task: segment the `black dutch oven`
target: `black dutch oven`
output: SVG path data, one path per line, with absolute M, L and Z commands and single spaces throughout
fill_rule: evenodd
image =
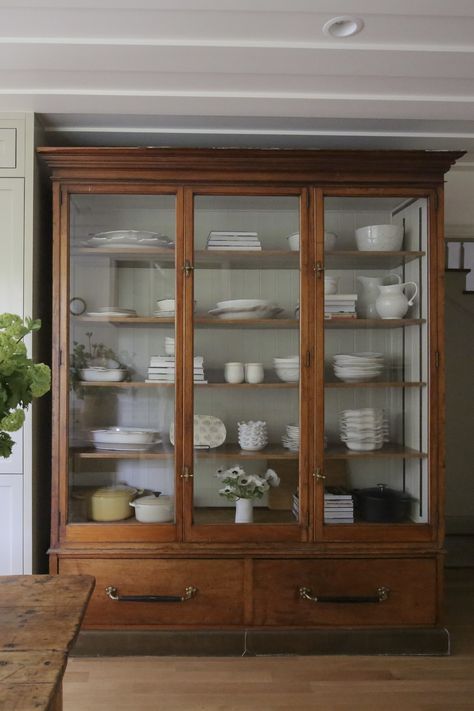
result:
M 384 484 L 379 484 L 375 487 L 364 489 L 357 489 L 352 492 L 354 499 L 356 517 L 360 520 L 370 522 L 388 523 L 401 522 L 410 518 L 410 511 L 413 498 L 404 492 L 391 489 Z

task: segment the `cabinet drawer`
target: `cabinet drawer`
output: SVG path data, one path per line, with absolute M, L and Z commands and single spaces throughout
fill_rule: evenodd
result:
M 115 627 L 159 625 L 163 626 L 192 625 L 210 626 L 217 625 L 243 625 L 243 560 L 192 560 L 80 559 L 61 559 L 59 567 L 60 574 L 89 574 L 96 578 L 95 590 L 87 611 L 84 627 Z M 111 600 L 105 590 L 110 586 L 117 589 L 119 596 L 184 596 L 187 587 L 197 588 L 194 596 L 182 602 L 147 602 Z
M 437 594 L 436 561 L 427 559 L 416 560 L 394 559 L 327 559 L 323 560 L 274 561 L 256 561 L 254 571 L 254 621 L 256 625 L 328 626 L 429 625 L 436 623 Z M 377 596 L 377 589 L 388 588 L 388 598 L 379 602 L 366 600 Z M 302 587 L 307 589 L 308 596 L 326 598 L 317 602 L 302 598 L 300 592 Z
M 0 126 L 0 169 L 15 169 L 17 166 L 17 128 L 5 128 Z

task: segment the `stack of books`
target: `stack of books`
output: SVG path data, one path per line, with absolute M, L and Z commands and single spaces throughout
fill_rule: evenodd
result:
M 331 524 L 354 523 L 354 505 L 352 495 L 345 489 L 341 487 L 326 487 L 324 495 L 324 523 Z
M 150 364 L 148 370 L 148 376 L 145 382 L 175 382 L 175 356 L 161 355 L 155 355 L 150 357 Z M 199 383 L 207 383 L 204 376 L 203 361 L 203 356 L 195 356 L 193 369 L 194 375 L 194 382 Z
M 357 294 L 335 294 L 333 295 L 325 295 L 324 310 L 324 315 L 325 319 L 340 318 L 357 318 L 355 306 L 357 299 Z
M 261 251 L 262 247 L 258 237 L 258 233 L 254 232 L 226 231 L 211 231 L 208 236 L 207 247 L 208 250 L 253 251 Z

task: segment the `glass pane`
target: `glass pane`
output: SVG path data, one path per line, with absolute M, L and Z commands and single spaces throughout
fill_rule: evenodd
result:
M 428 519 L 428 377 L 427 204 L 425 199 L 379 198 L 326 198 L 325 203 L 325 433 L 327 444 L 325 455 L 326 482 L 324 515 L 326 525 L 357 523 L 425 523 Z
M 202 196 L 195 199 L 195 256 L 194 411 L 195 415 L 194 523 L 234 523 L 237 515 L 241 522 L 270 523 L 296 523 L 299 517 L 298 483 L 299 479 L 299 247 L 299 197 L 275 196 Z M 239 511 L 248 504 L 249 513 Z
M 70 495 L 69 522 L 122 521 L 142 525 L 144 518 L 174 521 L 174 454 L 168 434 L 174 419 L 174 331 L 175 260 L 174 255 L 175 227 L 175 196 L 105 195 L 73 195 L 70 204 L 70 374 L 71 378 L 69 419 L 70 439 L 69 489 Z M 157 508 L 132 507 L 128 504 L 134 497 L 153 494 L 161 491 Z

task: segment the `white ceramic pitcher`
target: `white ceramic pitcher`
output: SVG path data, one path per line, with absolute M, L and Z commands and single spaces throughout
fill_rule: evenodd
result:
M 401 277 L 396 274 L 389 274 L 383 277 L 376 277 L 358 276 L 357 279 L 358 284 L 357 289 L 358 296 L 356 306 L 357 315 L 361 318 L 380 318 L 376 308 L 375 303 L 379 295 L 379 286 L 386 284 L 388 279 L 396 279 L 400 285 Z
M 404 317 L 409 307 L 413 305 L 418 292 L 418 288 L 416 282 L 408 282 L 404 283 L 389 285 L 379 285 L 378 289 L 380 293 L 375 303 L 376 308 L 379 315 L 382 319 L 399 319 Z M 408 286 L 414 286 L 414 295 L 409 299 L 405 296 L 404 289 Z

